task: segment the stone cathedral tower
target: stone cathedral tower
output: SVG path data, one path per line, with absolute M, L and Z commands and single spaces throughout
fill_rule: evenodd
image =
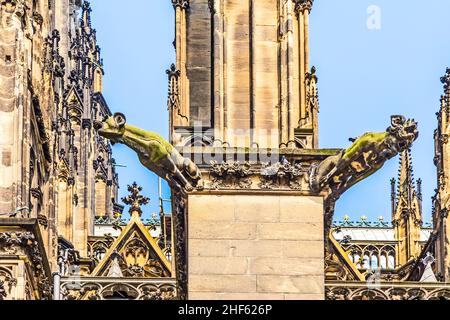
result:
M 395 115 L 386 133 L 370 133 L 359 137 L 350 149 L 319 149 L 317 120 L 319 112 L 316 71 L 309 62 L 309 17 L 313 4 L 313 0 L 172 0 L 176 18 L 176 32 L 175 36 L 176 62 L 167 72 L 169 77 L 169 94 L 170 130 L 172 142 L 185 157 L 190 157 L 201 170 L 204 182 L 200 188 L 174 193 L 175 262 L 179 297 L 192 299 L 325 299 L 325 265 L 335 266 L 339 244 L 331 237 L 331 223 L 335 203 L 345 191 L 381 167 L 384 162 L 409 147 L 417 137 L 417 123 Z M 396 210 L 405 207 L 402 185 Z M 360 272 L 356 270 L 354 279 L 359 279 Z
M 310 68 L 309 55 L 309 16 L 313 1 L 297 0 L 229 0 L 172 0 L 176 13 L 176 67 L 168 72 L 178 81 L 172 81 L 171 124 L 175 144 L 181 146 L 191 146 L 204 131 L 202 145 L 272 148 L 285 147 L 306 148 L 318 148 L 317 118 L 318 105 L 315 70 Z
M 176 64 L 169 69 L 169 106 L 172 141 L 185 157 L 191 157 L 201 169 L 205 183 L 204 188 L 189 193 L 183 201 L 176 193 L 174 197 L 175 238 L 178 244 L 184 241 L 184 251 L 179 245 L 175 254 L 180 297 L 192 299 L 259 299 L 324 298 L 323 197 L 310 190 L 308 175 L 312 166 L 340 150 L 318 150 L 317 127 L 318 103 L 315 70 L 310 68 L 308 39 L 309 29 L 309 16 L 313 1 L 295 0 L 172 0 L 176 15 Z
M 118 182 L 109 142 L 97 135 L 92 124 L 111 113 L 102 94 L 103 67 L 95 31 L 91 25 L 89 3 L 78 0 L 5 0 L 0 2 L 0 243 L 0 299 L 51 299 L 52 272 L 58 271 L 65 262 L 64 250 L 69 249 L 85 259 L 88 255 L 88 237 L 94 233 L 95 217 L 109 217 L 122 208 L 116 205 Z

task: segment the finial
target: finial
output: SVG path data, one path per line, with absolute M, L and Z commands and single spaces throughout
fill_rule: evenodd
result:
M 379 216 L 378 219 L 379 222 L 384 222 L 384 217 L 383 216 Z
M 142 187 L 138 185 L 135 181 L 132 185 L 128 185 L 128 190 L 130 193 L 130 195 L 121 199 L 126 204 L 131 206 L 129 211 L 132 216 L 135 212 L 141 215 L 142 213 L 141 205 L 145 205 L 149 203 L 150 199 L 141 195 L 140 192 L 142 191 Z
M 350 216 L 349 215 L 345 215 L 343 218 L 345 222 L 349 222 L 350 220 Z
M 444 85 L 444 90 L 446 90 L 450 88 L 450 68 L 448 68 L 446 69 L 446 73 L 442 78 L 441 76 L 441 81 Z
M 364 215 L 360 217 L 361 222 L 366 222 L 368 220 L 367 216 Z

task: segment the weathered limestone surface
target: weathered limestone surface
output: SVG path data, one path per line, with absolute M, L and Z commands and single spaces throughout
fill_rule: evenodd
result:
M 324 282 L 323 207 L 322 198 L 293 195 L 272 195 L 268 194 L 252 195 L 220 195 L 203 194 L 188 196 L 188 250 L 189 278 L 188 287 L 189 299 L 324 299 Z
M 92 123 L 111 113 L 101 93 L 103 67 L 95 32 L 91 24 L 91 9 L 88 2 L 67 0 L 47 1 L 17 0 L 0 2 L 0 218 L 13 218 L 18 225 L 28 218 L 36 219 L 42 241 L 42 262 L 56 272 L 62 264 L 57 262 L 59 253 L 58 246 L 60 238 L 73 245 L 82 257 L 87 257 L 88 236 L 94 233 L 94 221 L 96 217 L 112 217 L 117 196 L 118 182 L 113 163 L 111 145 L 97 135 Z M 31 282 L 14 271 L 9 277 L 14 278 L 11 283 Z M 32 294 L 25 296 L 12 289 L 8 299 L 31 298 Z M 5 255 L 12 255 L 9 251 L 0 256 L 0 266 L 9 260 Z M 43 288 L 34 288 L 43 297 Z M 30 262 L 25 259 L 25 268 L 29 268 Z
M 208 138 L 201 141 L 207 145 L 226 143 L 231 146 L 244 147 L 255 146 L 276 148 L 286 146 L 304 148 L 317 148 L 317 123 L 318 103 L 315 77 L 306 78 L 310 71 L 309 61 L 308 18 L 310 8 L 306 6 L 296 6 L 297 1 L 263 0 L 189 0 L 189 9 L 180 5 L 176 5 L 176 30 L 175 41 L 177 56 L 177 89 L 170 95 L 171 104 L 171 129 L 179 136 L 174 140 L 177 146 L 188 146 L 192 144 L 193 126 L 200 127 L 204 130 L 212 129 Z

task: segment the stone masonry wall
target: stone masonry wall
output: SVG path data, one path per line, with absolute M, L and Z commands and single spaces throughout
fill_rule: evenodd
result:
M 270 195 L 190 195 L 188 201 L 188 248 L 189 280 L 188 285 L 189 299 L 272 299 L 319 300 L 324 299 L 324 280 L 323 207 L 322 198 L 287 195 Z

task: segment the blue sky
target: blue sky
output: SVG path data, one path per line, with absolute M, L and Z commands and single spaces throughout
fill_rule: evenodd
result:
M 430 220 L 431 200 L 436 184 L 436 172 L 433 162 L 433 132 L 437 126 L 436 114 L 443 85 L 438 81 L 450 64 L 450 18 L 450 0 L 421 1 L 417 0 L 342 0 L 338 1 L 316 0 L 311 15 L 311 63 L 316 66 L 319 78 L 320 118 L 320 146 L 324 148 L 333 147 L 348 147 L 348 137 L 355 137 L 367 131 L 384 131 L 390 122 L 390 114 L 400 114 L 415 118 L 419 123 L 420 137 L 412 149 L 415 177 L 423 179 L 425 219 Z M 104 94 L 113 112 L 120 111 L 127 115 L 129 123 L 167 135 L 168 131 L 167 94 L 167 79 L 165 71 L 174 60 L 174 50 L 172 44 L 174 33 L 173 10 L 169 0 L 128 0 L 126 5 L 120 5 L 118 0 L 92 0 L 94 26 L 97 32 L 106 71 L 104 89 Z M 364 214 L 374 221 L 380 215 L 390 218 L 390 178 L 397 176 L 398 158 L 387 163 L 382 170 L 347 192 L 337 204 L 335 217 L 340 220 L 346 213 L 356 220 Z M 158 212 L 157 193 L 157 179 L 140 165 L 134 153 L 123 146 L 114 146 L 114 156 L 119 164 L 125 164 L 127 168 L 118 168 L 121 185 L 121 196 L 126 195 L 126 184 L 136 181 L 144 187 L 144 193 L 152 198 L 148 211 Z M 371 5 L 380 9 L 380 29 L 369 29 L 366 22 L 370 17 L 367 10 Z

